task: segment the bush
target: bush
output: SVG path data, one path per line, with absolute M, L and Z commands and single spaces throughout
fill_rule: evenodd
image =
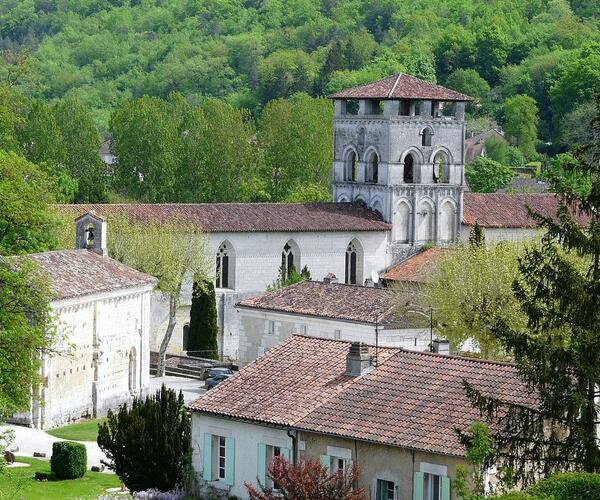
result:
M 85 446 L 80 443 L 69 441 L 62 441 L 53 443 L 52 456 L 50 461 L 51 469 L 58 479 L 76 479 L 84 476 L 87 464 L 87 454 Z
M 526 492 L 535 497 L 550 497 L 556 500 L 596 500 L 600 498 L 600 474 L 588 473 L 579 472 L 581 473 L 561 473 L 555 474 L 543 480 L 527 489 Z

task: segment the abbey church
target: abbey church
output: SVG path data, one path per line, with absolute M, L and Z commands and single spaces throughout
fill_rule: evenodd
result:
M 470 97 L 405 74 L 397 74 L 379 81 L 343 91 L 331 96 L 335 104 L 332 182 L 333 203 L 281 204 L 276 203 L 230 204 L 156 204 L 71 205 L 61 207 L 76 217 L 90 211 L 104 217 L 119 213 L 138 220 L 177 218 L 191 225 L 200 226 L 207 235 L 207 248 L 214 263 L 214 276 L 221 333 L 219 355 L 236 360 L 240 346 L 239 327 L 234 305 L 249 296 L 261 293 L 278 277 L 280 268 L 308 268 L 314 281 L 334 276 L 342 283 L 361 286 L 419 250 L 425 244 L 444 246 L 466 238 L 470 227 L 476 222 L 485 229 L 487 241 L 523 239 L 535 233 L 536 223 L 529 217 L 526 206 L 549 215 L 556 209 L 554 195 L 468 193 L 464 175 L 465 141 L 465 107 Z M 183 292 L 177 325 L 169 350 L 178 354 L 185 350 L 185 327 L 189 319 L 191 286 Z M 156 349 L 165 330 L 167 306 L 157 295 L 153 303 L 151 349 Z

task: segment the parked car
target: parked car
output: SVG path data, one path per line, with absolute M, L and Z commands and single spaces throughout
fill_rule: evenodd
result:
M 224 374 L 231 375 L 233 374 L 233 372 L 230 368 L 226 367 L 214 367 L 212 368 L 208 368 L 204 370 L 203 376 L 203 380 L 207 380 L 208 378 L 212 378 L 218 375 Z
M 221 382 L 231 377 L 233 375 L 231 374 L 221 373 L 223 374 L 217 374 L 212 377 L 207 378 L 205 382 L 205 386 L 206 390 L 209 390 L 213 388 Z

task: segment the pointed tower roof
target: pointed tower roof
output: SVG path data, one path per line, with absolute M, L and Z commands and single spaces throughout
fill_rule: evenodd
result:
M 330 96 L 333 99 L 377 99 L 381 100 L 390 99 L 428 99 L 446 101 L 470 101 L 473 99 L 466 95 L 403 73 L 399 73 L 374 82 L 343 90 Z

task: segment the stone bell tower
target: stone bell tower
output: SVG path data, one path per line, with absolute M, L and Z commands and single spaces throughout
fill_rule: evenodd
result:
M 440 246 L 458 239 L 462 214 L 462 193 L 465 185 L 464 172 L 465 104 L 472 98 L 405 74 L 397 74 L 376 82 L 345 90 L 331 96 L 335 103 L 334 134 L 333 192 L 335 202 L 360 201 L 380 213 L 385 221 L 392 224 L 391 249 L 392 261 L 414 252 L 418 247 L 430 242 Z
M 108 256 L 107 247 L 107 224 L 105 220 L 97 215 L 93 212 L 88 212 L 75 219 L 76 233 L 76 248 L 89 250 L 104 256 Z

